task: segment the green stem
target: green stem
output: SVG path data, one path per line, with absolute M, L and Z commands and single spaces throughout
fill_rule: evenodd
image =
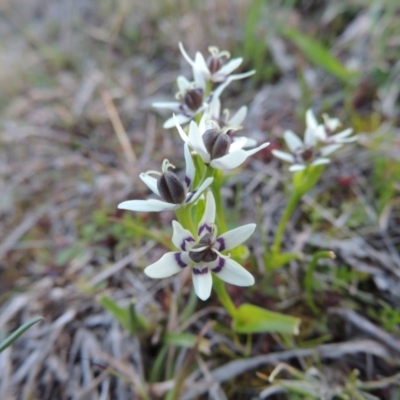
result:
M 237 314 L 237 309 L 228 293 L 225 285 L 223 281 L 217 277 L 218 276 L 213 275 L 213 287 L 221 303 L 232 318 L 236 318 Z
M 180 208 L 175 211 L 175 213 L 179 223 L 186 229 L 187 229 L 194 235 L 196 235 L 196 229 L 191 210 L 192 208 L 192 204 L 188 205 Z
M 219 233 L 223 233 L 228 230 L 225 218 L 223 205 L 221 193 L 222 181 L 222 170 L 215 170 L 214 176 L 214 180 L 211 186 L 211 189 L 213 193 L 216 205 L 216 215 L 218 230 Z
M 279 223 L 274 240 L 273 244 L 271 249 L 273 254 L 280 254 L 281 244 L 285 228 L 288 221 L 295 209 L 302 196 L 299 192 L 295 190 L 292 194 L 287 205 Z
M 312 294 L 313 279 L 313 275 L 319 260 L 325 258 L 331 258 L 331 259 L 335 258 L 335 254 L 331 251 L 322 251 L 315 253 L 305 275 L 304 284 L 306 295 L 307 302 L 312 311 L 316 314 L 318 310 L 314 302 Z

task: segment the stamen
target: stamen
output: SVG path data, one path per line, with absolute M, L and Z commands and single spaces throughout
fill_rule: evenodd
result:
M 151 170 L 147 171 L 141 174 L 141 175 L 146 176 L 152 174 L 159 176 L 162 176 L 162 172 L 154 170 Z
M 168 159 L 164 159 L 163 163 L 162 164 L 162 173 L 166 173 L 168 170 L 168 168 L 172 168 L 175 169 L 176 167 L 172 164 L 170 163 Z
M 226 126 L 222 128 L 221 133 L 227 134 L 228 132 L 233 133 L 235 131 L 241 130 L 242 128 L 242 126 Z

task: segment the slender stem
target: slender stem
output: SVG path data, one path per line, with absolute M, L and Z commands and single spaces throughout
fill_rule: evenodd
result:
M 271 249 L 273 254 L 279 254 L 281 248 L 281 244 L 285 228 L 288 221 L 295 209 L 298 203 L 301 198 L 301 194 L 297 191 L 294 191 L 291 196 L 279 223 L 274 240 L 273 244 Z
M 335 259 L 335 254 L 331 251 L 320 251 L 315 253 L 307 270 L 305 275 L 304 284 L 306 295 L 307 302 L 312 311 L 316 314 L 318 312 L 318 308 L 316 306 L 312 295 L 313 277 L 314 272 L 319 260 L 324 258 L 328 258 Z
M 214 180 L 211 187 L 214 197 L 216 205 L 216 213 L 218 229 L 219 234 L 228 231 L 224 213 L 224 209 L 222 199 L 221 193 L 222 179 L 222 170 L 215 170 L 214 176 Z
M 185 228 L 187 229 L 194 235 L 196 234 L 196 230 L 191 210 L 192 208 L 192 204 L 188 205 L 180 208 L 175 211 L 175 213 L 179 223 Z
M 235 318 L 237 314 L 237 309 L 228 293 L 225 285 L 223 281 L 217 277 L 218 276 L 213 275 L 213 287 L 218 296 L 219 299 L 221 303 L 232 318 Z

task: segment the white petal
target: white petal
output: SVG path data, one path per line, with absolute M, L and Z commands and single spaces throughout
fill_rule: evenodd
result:
M 180 223 L 176 221 L 172 221 L 173 229 L 172 243 L 178 248 L 183 251 L 187 251 L 189 250 L 188 245 L 188 243 L 190 248 L 190 243 L 194 244 L 195 240 L 192 235 L 190 231 L 186 229 L 184 229 Z
M 353 130 L 352 128 L 349 128 L 345 130 L 329 137 L 329 139 L 334 141 L 339 140 L 346 138 L 350 135 L 352 134 Z M 352 140 L 355 138 L 351 138 Z
M 154 108 L 159 108 L 168 109 L 177 112 L 179 112 L 181 104 L 180 102 L 156 102 L 152 103 L 152 105 Z
M 195 168 L 193 160 L 187 143 L 185 143 L 184 146 L 184 153 L 186 166 L 185 185 L 188 190 L 193 182 L 195 175 Z
M 149 187 L 152 192 L 159 196 L 160 196 L 159 189 L 158 191 L 157 182 L 159 180 L 145 173 L 141 173 L 139 176 L 142 181 Z
M 318 125 L 318 123 L 312 109 L 308 109 L 306 113 L 306 124 L 307 128 L 311 129 L 316 129 Z
M 326 141 L 328 137 L 325 126 L 324 125 L 320 125 L 314 130 L 314 134 L 317 139 L 323 142 L 325 142 Z
M 218 246 L 217 250 L 220 251 L 228 250 L 236 247 L 247 240 L 253 233 L 256 227 L 256 224 L 252 223 L 234 229 L 227 232 L 218 237 L 216 241 L 216 246 Z
M 168 252 L 161 257 L 161 259 L 156 262 L 145 268 L 144 273 L 151 278 L 164 278 L 169 277 L 181 271 L 183 268 L 187 266 L 187 254 L 180 252 Z M 181 256 L 184 255 L 184 257 Z
M 271 151 L 274 156 L 288 162 L 293 163 L 295 162 L 295 159 L 293 155 L 279 150 L 273 150 Z
M 246 106 L 243 106 L 229 119 L 228 124 L 228 125 L 233 126 L 241 126 L 247 115 L 247 112 L 248 110 Z
M 255 74 L 257 72 L 254 70 L 249 71 L 244 73 L 230 75 L 229 78 L 230 81 L 238 80 L 246 78 Z
M 327 158 L 319 158 L 315 160 L 310 164 L 314 166 L 318 165 L 321 165 L 330 163 L 330 160 Z
M 330 118 L 329 115 L 325 114 L 322 115 L 324 122 L 324 123 L 332 132 L 334 131 L 342 125 L 339 119 L 337 118 Z
M 298 149 L 303 147 L 303 143 L 299 137 L 292 131 L 291 130 L 287 130 L 284 134 L 284 139 L 291 152 L 295 153 Z
M 209 157 L 210 157 L 206 149 L 204 144 L 203 139 L 198 126 L 195 121 L 191 121 L 189 128 L 189 133 L 188 138 L 190 146 L 201 156 L 205 163 L 209 163 Z
M 183 93 L 187 91 L 187 89 L 191 88 L 192 86 L 192 84 L 186 77 L 182 76 L 178 76 L 177 80 L 177 84 L 179 91 L 179 92 Z
M 224 258 L 224 264 L 221 268 L 217 267 L 214 272 L 219 278 L 228 283 L 238 286 L 250 286 L 254 284 L 255 280 L 251 273 L 249 272 L 238 263 L 232 259 L 228 258 Z
M 243 148 L 247 148 L 256 146 L 257 145 L 257 141 L 254 139 L 250 138 L 246 138 L 246 142 L 243 147 Z
M 174 113 L 173 117 L 172 117 L 175 123 L 176 128 L 178 129 L 178 133 L 179 133 L 183 141 L 186 143 L 190 140 L 189 139 L 187 135 L 181 126 L 177 117 Z
M 198 297 L 202 300 L 206 300 L 210 297 L 211 293 L 212 285 L 212 276 L 208 268 L 209 267 L 197 265 L 193 270 L 192 277 L 194 289 Z M 204 273 L 195 273 L 195 271 L 199 271 Z
M 216 207 L 214 197 L 211 191 L 208 191 L 206 197 L 206 204 L 203 216 L 198 226 L 198 235 L 201 236 L 204 232 L 208 232 L 211 233 L 212 231 L 212 226 L 214 225 L 215 221 Z
M 198 69 L 194 68 L 193 69 L 194 80 L 196 84 L 196 87 L 203 88 L 203 94 L 206 87 L 206 81 L 208 78 L 208 74 L 206 74 L 202 71 Z
M 209 105 L 208 112 L 210 114 L 211 118 L 215 120 L 219 120 L 220 116 L 221 103 L 218 97 L 214 97 L 211 101 Z
M 222 78 L 227 76 L 240 66 L 243 60 L 243 58 L 239 57 L 241 58 L 236 58 L 231 60 L 224 65 L 214 74 L 213 75 L 213 80 L 215 80 L 214 77 L 217 78 L 222 77 Z
M 306 167 L 305 165 L 301 164 L 295 164 L 289 167 L 289 171 L 294 172 L 301 171 L 305 169 Z
M 255 148 L 250 150 L 246 150 L 240 149 L 226 155 L 222 157 L 212 160 L 210 164 L 213 168 L 219 169 L 228 170 L 235 168 L 242 164 L 247 158 L 269 145 L 269 143 L 267 142 Z
M 245 137 L 235 137 L 229 148 L 229 153 L 234 152 L 240 149 L 244 148 L 248 141 L 249 140 Z
M 148 200 L 132 200 L 123 202 L 118 205 L 118 208 L 132 211 L 145 212 L 158 212 L 166 210 L 173 210 L 178 208 L 181 206 L 178 204 L 174 204 L 155 199 L 150 199 Z
M 175 127 L 176 127 L 176 121 L 177 120 L 180 125 L 183 125 L 187 123 L 191 120 L 191 117 L 181 114 L 179 114 L 174 117 L 177 119 L 175 120 L 173 116 L 168 119 L 164 122 L 163 127 L 165 129 L 169 129 Z
M 241 149 L 232 152 L 222 157 L 218 158 L 212 160 L 210 164 L 213 168 L 217 169 L 228 170 L 233 169 L 237 167 L 243 163 L 247 158 L 248 156 L 245 150 Z
M 315 146 L 317 140 L 316 131 L 313 129 L 309 129 L 307 128 L 305 132 L 304 139 L 304 143 L 305 147 L 309 148 Z
M 195 71 L 196 70 L 202 73 L 205 78 L 209 79 L 210 75 L 210 72 L 206 62 L 203 56 L 200 52 L 196 52 L 195 61 L 195 62 L 193 66 L 193 74 Z
M 342 144 L 331 144 L 333 145 L 328 145 L 320 149 L 320 155 L 324 157 L 331 154 L 337 150 L 341 147 L 342 147 Z
M 189 56 L 185 50 L 183 45 L 182 42 L 179 42 L 179 48 L 183 56 L 190 65 L 193 66 L 194 64 L 194 62 Z
M 190 193 L 186 201 L 189 204 L 195 202 L 200 195 L 201 195 L 203 191 L 211 185 L 213 181 L 213 179 L 214 178 L 210 177 L 206 179 L 202 182 L 202 183 L 197 189 Z

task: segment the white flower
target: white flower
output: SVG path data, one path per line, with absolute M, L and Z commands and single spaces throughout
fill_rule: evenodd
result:
M 205 163 L 216 169 L 228 170 L 236 168 L 240 165 L 250 156 L 269 145 L 269 143 L 265 143 L 251 150 L 245 150 L 243 149 L 247 143 L 247 138 L 243 137 L 233 141 L 226 132 L 231 128 L 226 127 L 222 130 L 216 129 L 207 129 L 207 125 L 211 119 L 210 115 L 204 114 L 198 126 L 193 120 L 189 127 L 189 134 L 187 135 L 180 125 L 176 118 L 175 123 L 179 133 L 184 142 L 189 144 L 190 147 L 198 153 Z
M 198 114 L 204 111 L 208 108 L 210 102 L 219 98 L 224 89 L 228 86 L 229 81 L 220 85 L 206 98 L 204 97 L 205 91 L 205 83 L 202 79 L 200 82 L 195 81 L 191 82 L 181 75 L 177 79 L 178 91 L 175 96 L 178 101 L 168 102 L 156 102 L 152 104 L 153 107 L 163 109 L 167 109 L 173 112 L 180 123 L 184 124 L 190 121 Z M 175 124 L 173 116 L 165 121 L 163 127 L 167 129 L 174 127 Z
M 168 169 L 174 167 L 168 160 L 164 160 L 161 173 L 157 171 L 150 171 L 140 174 L 141 179 L 150 189 L 156 195 L 160 196 L 161 200 L 156 199 L 140 200 L 132 200 L 123 202 L 118 205 L 118 208 L 133 211 L 156 212 L 167 210 L 174 210 L 179 208 L 184 205 L 194 202 L 201 194 L 212 182 L 214 178 L 207 178 L 197 189 L 193 190 L 192 186 L 195 175 L 195 167 L 187 144 L 184 145 L 184 150 L 186 165 L 186 173 L 183 181 L 180 180 L 175 173 Z M 158 178 L 151 176 L 151 174 L 156 174 Z
M 187 267 L 192 268 L 192 278 L 195 291 L 200 299 L 205 300 L 210 297 L 212 286 L 212 277 L 211 272 L 215 273 L 219 278 L 228 283 L 239 286 L 252 286 L 255 281 L 253 276 L 243 267 L 227 255 L 223 255 L 222 252 L 232 249 L 247 240 L 255 230 L 256 224 L 248 224 L 227 232 L 217 237 L 215 221 L 215 201 L 212 193 L 208 192 L 206 198 L 206 205 L 204 214 L 198 226 L 197 232 L 198 238 L 194 237 L 189 231 L 183 228 L 179 222 L 173 220 L 173 234 L 172 241 L 179 251 L 166 253 L 162 258 L 144 270 L 145 274 L 152 278 L 164 278 L 172 276 Z
M 331 134 L 334 132 L 342 125 L 338 118 L 331 118 L 326 114 L 321 115 L 325 123 L 321 124 L 318 124 L 317 120 L 312 110 L 310 108 L 306 114 L 306 121 L 307 129 L 313 131 L 318 140 L 325 144 L 333 145 L 336 144 L 344 144 L 352 142 L 357 140 L 357 136 L 349 137 L 352 133 L 354 129 L 350 128 L 346 129 L 336 134 Z
M 247 115 L 248 108 L 245 106 L 240 107 L 235 113 L 231 116 L 228 109 L 224 109 L 221 117 L 221 102 L 219 98 L 214 98 L 211 102 L 207 110 L 211 120 L 216 122 L 222 127 L 228 126 L 231 127 L 241 127 Z M 246 138 L 246 142 L 243 148 L 253 147 L 257 145 L 257 143 L 254 139 Z M 243 140 L 243 137 L 239 137 L 233 136 L 232 139 L 234 141 L 239 140 Z
M 205 82 L 209 81 L 214 82 L 222 82 L 236 80 L 245 78 L 254 74 L 254 70 L 244 73 L 231 75 L 232 72 L 240 66 L 243 60 L 242 58 L 235 58 L 225 63 L 223 59 L 229 60 L 231 54 L 227 51 L 220 51 L 215 47 L 209 47 L 209 51 L 211 54 L 206 61 L 203 55 L 199 52 L 196 53 L 194 61 L 191 59 L 185 50 L 182 43 L 180 41 L 179 47 L 183 56 L 192 67 L 193 72 L 196 82 Z

